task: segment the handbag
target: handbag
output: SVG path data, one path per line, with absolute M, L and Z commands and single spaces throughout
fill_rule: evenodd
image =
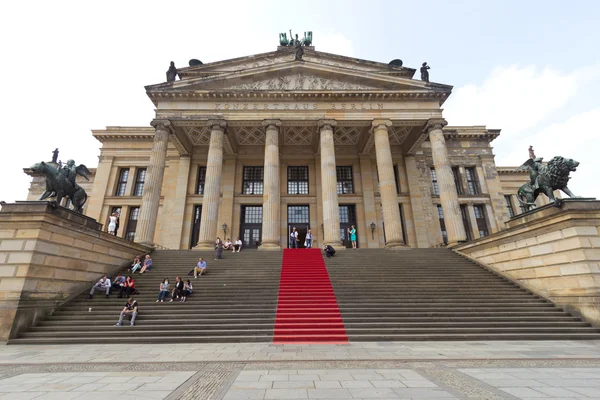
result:
M 304 244 L 305 248 L 307 246 L 307 242 L 305 239 Z

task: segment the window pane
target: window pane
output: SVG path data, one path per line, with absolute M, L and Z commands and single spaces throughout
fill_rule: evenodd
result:
M 337 182 L 337 190 L 338 194 L 350 194 L 354 193 L 353 189 L 352 168 L 351 166 L 340 166 L 336 168 Z
M 264 171 L 262 166 L 258 167 L 244 167 L 243 172 L 243 179 L 242 190 L 243 194 L 263 194 L 263 173 Z
M 439 195 L 439 188 L 437 180 L 437 176 L 436 172 L 434 168 L 432 168 L 430 169 L 431 179 L 432 183 L 433 195 Z
M 469 168 L 465 168 L 465 170 L 467 181 L 467 188 L 469 192 L 469 194 L 474 195 L 480 194 L 479 189 L 477 183 L 475 169 L 474 167 L 467 167 Z
M 288 194 L 308 194 L 308 167 L 304 166 L 289 166 L 288 169 Z
M 296 223 L 309 224 L 309 206 L 288 206 L 288 223 L 292 224 Z
M 511 196 L 509 195 L 505 195 L 504 197 L 508 213 L 510 218 L 514 217 L 515 214 L 514 211 L 512 204 Z
M 129 169 L 127 168 L 122 168 L 120 171 L 115 195 L 118 196 L 125 196 L 126 189 L 128 178 L 129 173 Z
M 206 167 L 202 166 L 198 168 L 198 176 L 197 183 L 196 194 L 204 194 L 205 181 L 206 175 Z
M 244 209 L 244 223 L 250 223 L 261 224 L 262 222 L 262 206 L 245 206 Z

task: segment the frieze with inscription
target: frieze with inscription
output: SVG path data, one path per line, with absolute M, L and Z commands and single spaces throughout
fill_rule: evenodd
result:
M 357 111 L 380 110 L 384 110 L 384 103 L 365 102 L 357 103 L 348 103 L 334 102 L 328 103 L 306 102 L 297 102 L 275 103 L 259 102 L 251 103 L 234 102 L 230 103 L 215 103 L 212 105 L 214 110 L 222 111 L 239 110 L 243 111 L 262 110 L 324 110 L 353 110 Z

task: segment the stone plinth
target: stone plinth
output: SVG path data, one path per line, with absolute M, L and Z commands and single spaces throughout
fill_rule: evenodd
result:
M 508 229 L 454 248 L 457 251 L 483 264 L 538 294 L 573 312 L 580 314 L 596 326 L 600 326 L 600 201 L 590 200 L 566 199 L 560 209 L 549 204 L 516 217 L 507 222 Z
M 152 248 L 118 238 L 102 231 L 102 225 L 90 218 L 83 216 L 61 207 L 56 207 L 47 202 L 19 202 L 12 204 L 4 204 L 0 213 L 0 342 L 15 337 L 20 331 L 35 324 L 39 318 L 50 313 L 57 307 L 88 288 L 104 274 L 111 275 L 126 262 L 132 261 L 135 256 L 150 252 Z

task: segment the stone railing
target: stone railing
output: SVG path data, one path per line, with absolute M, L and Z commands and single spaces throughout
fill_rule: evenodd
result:
M 151 252 L 151 248 L 116 237 L 101 231 L 102 225 L 92 219 L 46 202 L 32 201 L 4 204 L 0 213 L 0 342 L 15 337 L 20 331 L 35 324 L 38 319 L 52 312 L 57 307 L 83 291 L 104 274 L 111 275 L 137 255 L 142 255 Z
M 579 314 L 595 325 L 600 326 L 600 201 L 571 199 L 565 199 L 560 209 L 549 204 L 516 217 L 507 222 L 507 229 L 471 242 L 455 246 L 454 250 L 476 261 L 574 313 Z

